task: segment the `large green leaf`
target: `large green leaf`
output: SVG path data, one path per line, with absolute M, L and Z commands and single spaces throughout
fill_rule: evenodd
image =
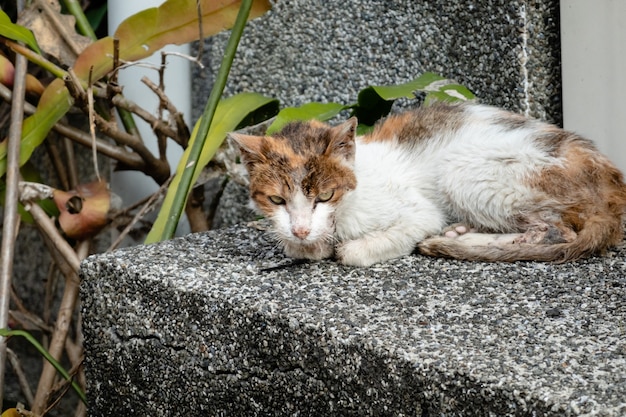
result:
M 375 91 L 378 96 L 385 100 L 393 100 L 401 98 L 414 98 L 414 91 L 426 91 L 437 83 L 445 80 L 445 78 L 433 73 L 427 72 L 408 82 L 396 85 L 382 86 L 372 86 L 368 88 Z
M 196 0 L 168 0 L 158 7 L 147 9 L 132 16 L 121 23 L 113 36 L 119 40 L 119 56 L 121 60 L 134 61 L 148 57 L 167 44 L 182 44 L 197 40 L 199 35 Z M 41 144 L 54 124 L 71 108 L 73 101 L 62 80 L 56 80 L 45 89 L 35 113 L 24 121 L 22 132 L 21 163 L 29 159 L 34 149 Z M 86 84 L 90 73 L 93 81 L 99 80 L 113 69 L 113 37 L 106 37 L 95 42 L 85 49 L 77 59 L 73 69 L 78 78 Z M 242 0 L 201 0 L 203 36 L 212 35 L 233 25 Z M 254 0 L 249 18 L 258 17 L 270 8 L 269 0 Z M 6 143 L 0 143 L 0 177 L 6 172 Z
M 253 117 L 268 118 L 278 113 L 278 100 L 253 93 L 243 93 L 221 100 L 218 105 L 203 148 L 193 173 L 192 182 L 196 181 L 201 171 L 212 158 L 228 133 L 240 127 L 243 121 Z M 193 142 L 200 139 L 197 135 L 200 124 L 199 120 L 192 133 L 189 145 L 181 159 L 175 175 L 169 188 L 158 216 L 151 230 L 146 239 L 145 243 L 154 243 L 169 238 L 169 236 L 164 235 L 165 225 L 168 220 L 173 209 L 174 197 L 179 187 L 183 170 L 196 161 L 191 161 L 189 157 Z
M 451 102 L 473 100 L 475 97 L 471 91 L 464 86 L 452 83 L 442 83 L 437 88 L 427 92 L 424 105 L 428 105 L 435 101 L 440 101 Z
M 12 23 L 8 15 L 0 8 L 0 36 L 17 41 L 22 42 L 41 55 L 41 51 L 33 34 L 30 30 L 22 26 Z
M 318 103 L 314 102 L 305 104 L 299 107 L 292 107 L 281 110 L 272 125 L 268 128 L 267 133 L 271 134 L 279 130 L 286 124 L 292 121 L 316 119 L 323 121 L 329 120 L 337 115 L 343 110 L 350 109 L 359 122 L 357 134 L 362 135 L 371 130 L 374 123 L 389 113 L 395 100 L 401 98 L 415 98 L 415 92 L 421 92 L 426 93 L 425 103 L 429 104 L 433 101 L 449 101 L 470 100 L 475 97 L 467 88 L 433 73 L 425 73 L 420 76 L 408 82 L 396 85 L 380 86 L 369 86 L 359 92 L 357 102 L 349 105 L 343 105 L 336 103 Z
M 286 124 L 293 121 L 302 120 L 309 120 L 314 119 L 324 121 L 331 119 L 339 114 L 342 110 L 346 109 L 346 106 L 336 103 L 323 103 L 311 102 L 298 107 L 288 107 L 281 110 L 274 121 L 267 129 L 267 133 L 270 134 L 280 130 Z

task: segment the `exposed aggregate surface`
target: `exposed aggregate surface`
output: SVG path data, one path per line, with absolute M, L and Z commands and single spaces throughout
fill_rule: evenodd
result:
M 226 95 L 244 91 L 256 92 L 278 98 L 283 106 L 296 106 L 313 101 L 333 101 L 344 104 L 356 102 L 358 91 L 372 85 L 394 85 L 408 81 L 428 71 L 453 79 L 469 88 L 484 102 L 558 123 L 562 122 L 561 107 L 559 0 L 532 1 L 528 0 L 419 1 L 409 0 L 279 0 L 267 14 L 250 22 L 246 28 L 229 76 Z M 203 56 L 206 70 L 194 69 L 193 84 L 195 117 L 199 116 L 209 95 L 213 77 L 217 73 L 229 34 L 223 33 L 206 39 Z M 397 103 L 402 107 L 416 105 L 401 100 Z
M 82 264 L 82 293 L 90 415 L 113 415 L 121 409 L 145 415 L 315 415 L 584 415 L 619 416 L 626 414 L 626 251 L 622 248 L 600 257 L 563 265 L 535 263 L 495 264 L 450 261 L 414 255 L 366 268 L 348 268 L 331 261 L 298 264 L 286 259 L 262 231 L 241 225 L 220 231 L 198 234 L 158 244 L 90 257 Z

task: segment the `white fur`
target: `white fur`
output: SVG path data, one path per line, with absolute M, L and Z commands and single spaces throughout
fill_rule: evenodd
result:
M 410 253 L 414 249 L 417 242 L 441 230 L 445 224 L 445 216 L 435 202 L 436 191 L 432 186 L 432 180 L 427 169 L 419 168 L 413 155 L 407 154 L 406 150 L 387 142 L 365 144 L 357 140 L 355 163 L 355 171 L 357 179 L 357 188 L 342 199 L 336 210 L 336 237 L 341 242 L 338 248 L 338 258 L 345 264 L 364 266 Z
M 533 129 L 506 129 L 489 122 L 500 110 L 477 106 L 469 109 L 470 114 L 465 125 L 453 135 L 440 137 L 415 145 L 401 146 L 395 140 L 367 143 L 357 140 L 355 163 L 357 188 L 342 199 L 336 210 L 336 236 L 339 242 L 337 254 L 341 263 L 364 266 L 411 253 L 418 242 L 429 236 L 441 233 L 446 225 L 461 220 L 477 226 L 503 232 L 509 231 L 511 218 L 532 200 L 532 190 L 524 184 L 524 180 L 536 174 L 543 166 L 559 162 L 537 147 L 531 139 Z
M 305 243 L 311 243 L 333 234 L 333 223 L 328 221 L 332 218 L 333 207 L 325 203 L 316 203 L 308 198 L 298 189 L 294 193 L 290 201 L 285 205 L 280 207 L 280 215 L 286 217 L 286 221 L 280 222 L 286 230 L 282 231 L 287 235 L 291 235 L 294 242 L 299 240 Z M 302 239 L 293 236 L 296 229 L 305 229 L 309 231 L 309 235 Z

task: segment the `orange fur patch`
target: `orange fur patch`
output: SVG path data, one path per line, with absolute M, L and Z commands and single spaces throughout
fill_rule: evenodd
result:
M 416 143 L 423 140 L 428 140 L 439 135 L 455 131 L 462 124 L 465 111 L 465 106 L 462 104 L 453 105 L 438 103 L 430 106 L 418 108 L 414 110 L 397 115 L 389 116 L 380 123 L 376 125 L 374 130 L 362 139 L 365 143 L 396 140 L 400 143 Z
M 621 172 L 603 155 L 596 150 L 592 143 L 568 132 L 563 132 L 560 145 L 555 151 L 563 164 L 550 166 L 529 180 L 529 185 L 543 193 L 542 199 L 553 202 L 556 211 L 560 212 L 563 231 L 570 230 L 578 234 L 578 238 L 574 240 L 567 256 L 574 258 L 603 250 L 622 241 L 623 235 L 622 216 L 626 208 L 626 189 Z

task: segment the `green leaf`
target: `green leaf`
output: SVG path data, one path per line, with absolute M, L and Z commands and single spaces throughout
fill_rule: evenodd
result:
M 357 117 L 359 121 L 357 134 L 362 135 L 370 132 L 377 121 L 389 113 L 395 100 L 401 98 L 415 98 L 415 91 L 427 93 L 426 104 L 434 100 L 447 101 L 471 100 L 475 96 L 465 87 L 454 83 L 434 73 L 425 73 L 420 76 L 408 82 L 397 85 L 379 86 L 369 86 L 359 92 L 357 102 L 351 105 L 343 105 L 335 103 L 308 103 L 298 107 L 284 108 L 278 115 L 267 131 L 268 135 L 274 133 L 282 128 L 286 124 L 291 121 L 316 119 L 322 121 L 328 120 L 334 117 L 343 110 L 352 109 L 352 115 Z
M 281 110 L 272 124 L 268 128 L 266 133 L 271 134 L 277 132 L 288 123 L 293 121 L 308 120 L 314 119 L 324 121 L 331 119 L 339 114 L 343 110 L 347 108 L 346 106 L 336 103 L 323 103 L 311 102 L 298 107 L 288 107 Z
M 425 73 L 417 78 L 408 82 L 397 85 L 381 86 L 370 86 L 360 91 L 358 97 L 357 102 L 353 107 L 353 115 L 357 117 L 360 123 L 371 127 L 378 120 L 387 115 L 390 111 L 394 101 L 400 98 L 415 98 L 414 91 L 422 91 L 430 85 L 444 78 L 432 73 Z
M 390 111 L 395 100 L 399 98 L 415 98 L 414 92 L 422 89 L 433 82 L 443 78 L 431 73 L 426 73 L 421 76 L 409 82 L 397 85 L 383 86 L 370 86 L 360 91 L 358 97 L 356 105 L 353 106 L 353 115 L 357 117 L 360 124 L 368 126 L 374 125 L 376 121 L 387 115 Z
M 394 100 L 400 98 L 414 98 L 414 91 L 427 91 L 430 87 L 446 79 L 434 73 L 427 72 L 416 78 L 408 82 L 397 85 L 383 86 L 374 86 L 370 87 L 384 100 Z
M 199 33 L 196 0 L 167 0 L 157 8 L 150 8 L 131 16 L 121 23 L 114 35 L 120 41 L 119 58 L 126 61 L 136 61 L 147 57 L 168 44 L 183 44 L 198 39 Z M 24 121 L 22 132 L 21 163 L 27 161 L 35 148 L 41 144 L 54 124 L 71 108 L 73 101 L 62 79 L 57 79 L 48 86 L 42 96 L 35 113 Z M 105 37 L 87 47 L 76 60 L 73 70 L 79 79 L 86 85 L 91 72 L 92 81 L 96 81 L 107 75 L 113 69 L 113 37 Z M 202 12 L 202 24 L 204 36 L 212 35 L 233 25 L 241 0 L 226 0 L 218 2 L 213 0 L 201 0 Z M 255 0 L 252 4 L 249 18 L 258 17 L 270 8 L 269 0 Z M 0 143 L 0 177 L 6 172 L 6 143 Z
M 378 92 L 377 87 L 371 86 L 360 91 L 358 95 L 357 103 L 352 108 L 352 115 L 357 117 L 359 124 L 362 124 L 372 126 L 376 121 L 385 116 L 390 112 L 394 100 L 389 100 L 382 97 Z
M 353 114 L 359 119 L 359 123 L 364 125 L 371 126 L 378 120 L 388 114 L 395 100 L 401 98 L 415 98 L 415 91 L 427 93 L 427 100 L 440 100 L 449 101 L 470 100 L 475 97 L 468 89 L 436 74 L 427 72 L 416 78 L 408 82 L 397 85 L 381 86 L 371 86 L 364 89 L 359 92 L 357 103 L 352 106 Z
M 471 100 L 475 99 L 474 94 L 464 86 L 456 84 L 445 84 L 438 87 L 437 91 L 429 91 L 425 99 L 425 105 L 430 105 L 434 101 L 454 102 Z
M 100 26 L 104 19 L 107 14 L 108 7 L 108 3 L 104 3 L 98 7 L 87 10 L 85 14 L 91 26 L 95 30 Z
M 22 26 L 12 23 L 8 15 L 0 8 L 0 36 L 16 41 L 22 42 L 38 53 L 42 53 L 32 32 L 28 29 Z
M 221 100 L 218 105 L 203 148 L 195 168 L 192 179 L 192 184 L 196 181 L 203 168 L 213 157 L 228 133 L 240 127 L 243 121 L 260 114 L 264 117 L 270 117 L 278 112 L 278 100 L 253 93 L 240 93 L 240 94 Z M 180 185 L 182 173 L 187 166 L 193 162 L 189 157 L 193 142 L 199 140 L 197 135 L 201 120 L 195 126 L 191 136 L 190 142 L 178 165 L 176 173 L 169 188 L 158 216 L 151 230 L 146 239 L 145 243 L 153 243 L 170 237 L 164 234 L 166 223 L 172 214 L 175 194 Z

